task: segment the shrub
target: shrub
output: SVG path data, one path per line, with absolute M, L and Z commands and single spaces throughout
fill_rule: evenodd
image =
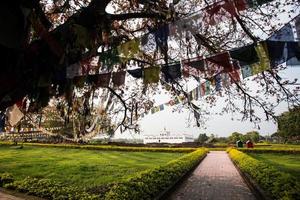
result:
M 300 148 L 292 148 L 288 147 L 286 148 L 260 148 L 246 149 L 248 148 L 241 149 L 243 148 L 239 149 L 239 150 L 243 152 L 250 153 L 278 153 L 295 154 L 300 154 Z
M 275 168 L 244 153 L 235 149 L 228 149 L 230 158 L 234 161 L 241 170 L 242 171 L 252 177 L 257 184 L 261 186 L 263 190 L 267 192 L 273 199 L 299 199 L 300 189 L 300 183 L 296 179 L 296 178 L 289 174 L 285 173 L 279 171 Z
M 53 144 L 33 143 L 23 143 L 24 146 L 32 146 L 47 147 L 66 148 L 81 149 L 98 150 L 117 151 L 137 152 L 166 152 L 173 153 L 171 152 L 178 153 L 188 153 L 192 152 L 196 150 L 196 148 L 163 148 L 143 147 L 129 147 L 121 146 L 101 145 L 86 145 L 66 144 Z M 4 143 L 0 142 L 0 144 L 4 145 L 8 145 L 11 143 Z
M 1 187 L 5 184 L 7 184 L 13 182 L 14 180 L 12 175 L 8 173 L 4 173 L 0 174 L 0 187 Z
M 87 200 L 98 199 L 98 196 L 91 194 L 87 193 L 84 188 L 73 187 L 71 186 L 66 186 L 64 185 L 48 179 L 40 179 L 28 177 L 24 179 L 12 182 L 5 184 L 4 183 L 4 188 L 15 190 L 32 195 L 33 195 L 47 199 L 61 200 L 78 199 Z
M 165 165 L 154 169 L 145 171 L 141 173 L 134 177 L 120 183 L 116 183 L 110 191 L 106 194 L 105 199 L 108 200 L 123 200 L 127 199 L 134 200 L 145 199 L 154 199 L 158 196 L 162 194 L 165 190 L 171 186 L 181 178 L 186 173 L 199 163 L 200 160 L 206 155 L 207 151 L 206 149 L 199 149 L 182 157 L 181 158 L 171 161 Z

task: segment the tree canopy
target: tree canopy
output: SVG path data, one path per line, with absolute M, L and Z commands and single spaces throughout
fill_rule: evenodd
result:
M 286 142 L 288 139 L 299 138 L 300 136 L 300 108 L 298 107 L 294 107 L 296 108 L 291 109 L 287 112 L 285 112 L 278 117 L 278 130 L 276 135 L 281 137 L 285 139 Z
M 131 129 L 138 130 L 137 120 L 144 113 L 152 112 L 154 102 L 152 96 L 161 91 L 167 92 L 192 110 L 198 126 L 202 125 L 200 117 L 206 113 L 194 100 L 193 93 L 185 92 L 184 85 L 191 79 L 203 80 L 209 84 L 204 93 L 209 90 L 210 85 L 218 86 L 220 73 L 228 74 L 232 88 L 216 89 L 216 93 L 207 96 L 203 99 L 213 105 L 217 96 L 228 96 L 224 111 L 241 112 L 246 120 L 260 122 L 254 110 L 255 106 L 261 107 L 267 118 L 275 118 L 273 108 L 282 101 L 288 101 L 292 104 L 299 104 L 297 97 L 285 87 L 291 82 L 282 82 L 277 73 L 280 68 L 276 66 L 264 66 L 263 62 L 265 54 L 255 55 L 260 64 L 253 66 L 257 71 L 255 80 L 261 84 L 262 89 L 252 92 L 245 83 L 240 82 L 238 71 L 243 62 L 234 59 L 227 62 L 228 70 L 223 62 L 222 70 L 211 67 L 224 61 L 212 56 L 222 54 L 227 59 L 229 50 L 254 43 L 256 52 L 262 50 L 264 44 L 260 44 L 261 39 L 255 31 L 269 36 L 283 24 L 271 24 L 282 12 L 292 16 L 299 7 L 299 1 L 288 0 L 284 1 L 261 0 L 251 1 L 225 0 L 221 1 L 199 0 L 184 1 L 148 0 L 38 0 L 29 1 L 20 0 L 1 2 L 1 22 L 0 49 L 3 60 L 0 76 L 0 111 L 15 104 L 25 113 L 37 115 L 42 113 L 42 108 L 49 107 L 57 110 L 62 119 L 68 124 L 79 127 L 77 138 L 89 134 L 99 123 L 104 132 L 112 133 L 118 129 Z M 181 70 L 178 64 L 186 61 L 191 65 L 190 58 L 207 58 L 205 70 L 200 69 L 202 60 L 197 60 L 195 73 L 191 70 Z M 267 101 L 255 92 L 276 98 L 276 103 Z M 243 98 L 244 106 L 240 109 L 235 102 L 235 98 Z M 126 77 L 130 83 L 124 85 L 122 80 Z M 255 58 L 247 54 L 248 60 Z M 156 71 L 161 71 L 163 75 L 157 75 Z M 143 81 L 131 77 L 139 78 L 143 76 Z M 131 76 L 125 74 L 126 69 L 128 72 Z M 187 72 L 188 76 L 181 77 Z M 208 65 L 209 61 L 215 65 Z

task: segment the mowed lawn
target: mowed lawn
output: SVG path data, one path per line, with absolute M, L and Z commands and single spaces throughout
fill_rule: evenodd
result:
M 296 177 L 299 182 L 300 180 L 300 155 L 294 154 L 289 154 L 269 153 L 249 153 L 249 155 L 257 159 L 272 165 L 278 169 L 284 172 L 289 173 Z
M 14 149 L 8 146 L 0 146 L 0 173 L 7 172 L 12 174 L 16 180 L 25 178 L 26 176 L 41 178 L 47 178 L 64 183 L 79 186 L 91 187 L 123 180 L 141 171 L 164 164 L 185 154 L 182 153 L 171 153 L 149 152 L 130 152 L 89 150 L 75 149 L 53 148 L 34 147 L 26 146 L 22 149 Z

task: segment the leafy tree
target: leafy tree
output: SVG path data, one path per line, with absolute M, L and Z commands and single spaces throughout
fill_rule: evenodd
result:
M 269 21 L 276 21 L 278 14 L 287 12 L 286 5 L 290 8 L 289 14 L 299 7 L 299 1 L 290 0 L 280 1 L 264 0 L 248 1 L 253 3 L 249 9 L 241 12 L 229 13 L 218 16 L 209 16 L 209 22 L 204 21 L 200 27 L 193 27 L 188 31 L 180 33 L 172 39 L 172 44 L 179 44 L 179 49 L 172 45 L 162 45 L 156 40 L 157 46 L 152 50 L 148 48 L 127 59 L 119 55 L 116 50 L 123 44 L 136 39 L 154 30 L 158 30 L 165 25 L 184 19 L 192 13 L 205 14 L 204 10 L 213 5 L 214 1 L 185 1 L 175 0 L 170 4 L 165 0 L 42 0 L 20 1 L 6 1 L 1 4 L 2 15 L 6 22 L 1 28 L 2 34 L 0 40 L 1 63 L 0 84 L 0 110 L 19 102 L 26 97 L 30 102 L 29 108 L 23 108 L 28 114 L 40 112 L 48 104 L 50 99 L 55 99 L 57 109 L 63 113 L 67 123 L 77 124 L 77 130 L 73 137 L 87 134 L 87 130 L 112 133 L 116 130 L 132 129 L 139 132 L 137 120 L 142 113 L 148 112 L 154 102 L 151 97 L 158 92 L 158 88 L 163 88 L 172 95 L 185 96 L 188 101 L 183 105 L 193 111 L 198 110 L 201 115 L 205 114 L 187 98 L 187 93 L 183 88 L 185 81 L 179 81 L 168 84 L 161 80 L 160 84 L 146 85 L 138 80 L 132 80 L 131 85 L 117 88 L 110 85 L 100 88 L 80 78 L 68 79 L 65 74 L 69 66 L 80 63 L 94 73 L 117 71 L 137 67 L 142 68 L 197 56 L 208 56 L 260 40 L 252 31 L 258 29 L 270 35 L 279 25 L 271 25 Z M 260 118 L 253 112 L 256 106 L 260 107 L 266 115 L 267 119 L 274 117 L 274 105 L 250 91 L 248 87 L 238 82 L 234 82 L 234 88 L 228 88 L 219 96 L 228 95 L 227 103 L 224 107 L 224 112 L 241 112 L 249 121 L 259 122 Z M 276 74 L 276 69 L 261 74 L 255 80 L 262 85 L 263 89 L 257 92 L 276 97 L 278 102 L 288 100 L 291 104 L 296 101 L 293 94 L 287 90 Z M 244 106 L 240 109 L 234 101 L 239 97 L 244 100 Z M 216 100 L 217 95 L 204 98 L 207 102 L 213 105 Z M 215 18 L 222 18 L 221 23 L 214 23 Z M 95 99 L 100 100 L 96 106 Z M 98 126 L 99 130 L 91 129 Z M 200 115 L 195 115 L 198 121 Z M 223 20 L 224 15 L 227 19 Z
M 202 144 L 206 141 L 207 141 L 209 137 L 204 133 L 203 134 L 199 134 L 197 141 Z
M 284 138 L 285 143 L 288 139 L 292 139 L 294 137 L 299 137 L 300 135 L 300 107 L 296 107 L 292 109 L 291 109 L 287 112 L 282 113 L 278 118 L 278 130 L 276 134 L 276 135 L 281 137 Z
M 234 132 L 230 135 L 232 136 L 229 136 L 229 139 L 231 143 L 235 143 L 239 140 L 244 141 L 243 138 L 243 134 L 242 133 Z
M 260 136 L 258 132 L 256 131 L 250 131 L 252 132 L 248 132 L 244 135 L 243 136 L 243 141 L 245 141 L 249 140 L 256 143 L 259 141 Z

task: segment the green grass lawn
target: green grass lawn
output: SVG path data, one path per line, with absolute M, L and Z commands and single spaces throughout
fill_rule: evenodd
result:
M 296 177 L 299 182 L 300 180 L 300 155 L 294 154 L 287 154 L 269 153 L 247 153 L 251 156 L 257 159 L 267 163 L 274 166 L 275 167 L 284 172 L 290 173 Z
M 16 180 L 25 178 L 26 176 L 41 178 L 48 178 L 60 182 L 77 186 L 82 186 L 91 187 L 123 180 L 130 177 L 138 172 L 164 164 L 185 154 L 182 153 L 171 153 L 149 152 L 126 152 L 110 151 L 88 150 L 77 149 L 51 148 L 36 147 L 26 146 L 22 149 L 14 149 L 9 146 L 0 145 L 0 173 L 7 172 L 12 174 Z

